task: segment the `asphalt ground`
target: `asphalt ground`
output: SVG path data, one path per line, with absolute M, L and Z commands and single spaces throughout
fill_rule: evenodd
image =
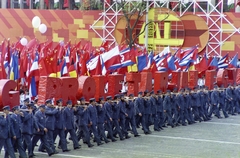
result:
M 64 154 L 60 149 L 56 149 L 60 152 L 58 154 L 51 156 L 58 158 L 94 158 L 92 157 L 101 158 L 240 158 L 240 115 L 235 116 L 231 116 L 225 120 L 225 118 L 219 119 L 214 117 L 210 121 L 198 123 L 192 125 L 184 126 L 180 126 L 173 128 L 169 127 L 159 132 L 154 131 L 149 135 L 145 135 L 141 129 L 138 129 L 139 133 L 142 137 L 133 137 L 133 136 L 129 139 L 122 141 L 119 140 L 115 142 L 112 142 L 98 146 L 94 143 L 95 146 L 89 149 L 86 144 L 84 144 L 80 141 L 82 148 L 74 151 L 71 140 L 67 147 L 72 150 Z M 38 147 L 36 147 L 35 150 L 36 157 L 44 158 L 49 156 L 46 153 L 38 152 Z M 2 158 L 3 156 L 4 150 L 0 155 Z

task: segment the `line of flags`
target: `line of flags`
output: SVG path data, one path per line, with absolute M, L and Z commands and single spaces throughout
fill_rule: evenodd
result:
M 202 58 L 198 56 L 198 46 L 194 46 L 186 49 L 177 48 L 172 54 L 169 47 L 164 48 L 163 51 L 158 53 L 154 52 L 147 52 L 145 48 L 137 45 L 131 49 L 126 46 L 116 46 L 110 49 L 110 48 L 107 42 L 103 42 L 99 49 L 94 49 L 89 41 L 85 44 L 81 44 L 81 41 L 75 44 L 60 42 L 56 45 L 52 42 L 39 43 L 36 39 L 32 39 L 26 46 L 22 46 L 20 42 L 10 45 L 9 39 L 4 41 L 0 47 L 1 51 L 0 56 L 0 79 L 11 79 L 20 82 L 29 88 L 30 96 L 35 97 L 37 94 L 37 84 L 40 76 L 63 77 L 63 76 L 76 77 L 82 75 L 86 75 L 90 76 L 95 75 L 106 75 L 114 73 L 124 74 L 127 72 L 135 72 L 148 71 L 152 72 L 159 71 L 167 71 L 171 77 L 172 71 L 181 71 L 196 70 L 202 73 L 209 69 L 213 69 L 238 67 L 238 53 L 231 60 L 228 54 L 223 57 L 208 57 L 205 53 Z

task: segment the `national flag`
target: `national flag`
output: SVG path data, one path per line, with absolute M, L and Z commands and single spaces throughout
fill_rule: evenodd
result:
M 68 75 L 68 71 L 66 63 L 66 59 L 65 61 L 64 59 L 63 64 L 61 68 L 61 77 L 64 76 Z
M 197 64 L 195 64 L 195 69 L 200 73 L 207 70 L 208 68 L 208 63 L 207 54 L 205 53 L 203 57 L 199 63 Z
M 42 58 L 41 58 L 38 63 L 39 71 L 39 75 L 42 76 L 47 76 L 48 75 L 44 60 L 46 59 Z
M 29 96 L 30 98 L 38 96 L 37 95 L 37 89 L 36 85 L 35 76 L 33 76 L 32 75 L 30 84 L 29 89 Z
M 137 64 L 138 72 L 141 72 L 147 65 L 147 55 L 140 55 L 142 56 L 138 56 L 137 59 L 138 60 Z
M 102 66 L 101 61 L 101 57 L 99 54 L 98 59 L 95 71 L 94 75 L 102 75 Z
M 16 51 L 14 54 L 12 54 L 10 65 L 10 78 L 11 80 L 15 80 L 19 79 L 19 69 L 18 65 L 19 67 L 18 60 L 18 56 Z
M 148 60 L 147 58 L 148 62 L 147 60 L 147 66 L 143 69 L 148 69 L 146 70 L 150 69 L 154 60 L 154 58 L 153 51 L 151 51 L 148 56 Z
M 112 65 L 121 64 L 121 61 L 120 54 L 118 46 L 115 47 L 109 51 L 100 55 L 106 68 L 107 71 Z
M 219 68 L 218 67 L 218 62 L 217 57 L 213 57 L 211 63 L 210 61 L 209 68 L 210 70 L 215 69 Z
M 237 62 L 238 64 L 238 54 L 236 54 L 229 63 L 229 68 L 237 68 L 238 67 Z
M 182 58 L 181 60 L 180 58 L 179 65 L 182 66 L 190 66 L 190 64 L 196 61 L 197 58 L 197 54 L 198 50 L 196 45 L 195 47 L 193 47 L 189 49 L 185 50 L 185 52 Z
M 55 73 L 57 72 L 57 53 L 53 52 L 52 53 L 48 55 L 45 59 L 45 66 L 48 74 Z
M 170 55 L 167 60 L 168 64 L 168 70 L 171 71 L 175 71 L 176 70 L 175 61 L 175 53 L 174 55 Z
M 39 70 L 38 59 L 38 55 L 36 55 L 35 59 L 31 66 L 30 71 L 29 77 L 30 76 L 39 76 Z
M 220 58 L 220 60 L 218 62 L 218 68 L 227 68 L 229 64 L 229 58 L 227 53 L 224 57 Z

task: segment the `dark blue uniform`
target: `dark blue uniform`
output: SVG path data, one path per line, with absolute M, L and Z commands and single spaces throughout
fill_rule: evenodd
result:
M 25 117 L 21 117 L 22 121 L 21 128 L 23 140 L 25 144 L 25 150 L 27 147 L 28 151 L 28 156 L 31 157 L 33 156 L 32 144 L 32 140 L 31 140 L 33 135 L 34 123 L 33 113 L 27 112 L 23 112 L 24 116 Z
M 79 147 L 79 143 L 78 145 L 77 137 L 75 132 L 74 121 L 74 113 L 72 108 L 66 107 L 63 112 L 65 123 L 66 127 L 66 131 L 70 133 L 73 143 L 73 145 L 74 149 L 80 148 Z
M 33 144 L 32 148 L 34 152 L 34 148 L 39 140 L 41 140 L 41 141 L 46 149 L 48 154 L 48 155 L 52 155 L 54 152 L 54 151 L 50 146 L 49 141 L 48 143 L 46 132 L 45 133 L 44 128 L 46 128 L 46 118 L 45 113 L 41 112 L 39 109 L 35 114 L 34 116 L 35 126 L 34 131 L 34 135 L 32 141 L 32 146 Z
M 180 116 L 179 118 L 179 114 L 178 109 L 179 111 L 178 102 L 178 96 L 177 98 L 176 94 L 172 94 L 171 97 L 171 114 L 173 121 L 172 119 L 173 124 L 178 124 L 178 123 Z
M 126 114 L 126 102 L 122 100 L 119 102 L 120 110 L 120 123 L 119 124 L 121 128 L 122 134 L 125 135 L 125 138 L 129 138 L 127 130 L 125 126 L 126 116 L 127 112 Z
M 113 103 L 113 108 L 112 106 L 113 112 L 113 119 L 112 117 L 113 121 L 113 124 L 115 128 L 114 132 L 113 132 L 115 136 L 117 133 L 122 141 L 124 139 L 123 136 L 122 132 L 121 132 L 119 124 L 120 114 L 120 108 L 119 104 L 115 103 Z
M 176 99 L 178 107 L 179 107 L 179 114 L 181 121 L 182 125 L 186 125 L 185 120 L 185 116 L 184 118 L 185 110 L 184 112 L 185 108 L 185 103 L 186 105 L 185 100 L 185 99 L 183 94 L 179 94 Z
M 128 115 L 128 117 L 126 117 L 126 128 L 129 124 L 130 123 L 132 130 L 132 131 L 135 136 L 139 134 L 138 133 L 136 127 L 135 114 L 135 110 L 134 101 L 129 100 L 127 104 L 126 105 L 127 109 L 126 111 Z
M 101 139 L 102 137 L 106 143 L 110 141 L 107 140 L 106 134 L 105 136 L 105 132 L 104 125 L 106 120 L 108 120 L 105 118 L 110 116 L 106 116 L 109 114 L 106 112 L 105 106 L 103 104 L 101 108 L 101 106 L 97 106 L 98 118 L 97 126 L 98 128 L 98 133 Z
M 23 147 L 22 137 L 21 130 L 21 118 L 20 116 L 16 114 L 12 114 L 11 117 L 11 123 L 13 127 L 12 129 L 13 129 L 12 133 L 14 137 L 15 135 L 16 139 L 12 139 L 13 145 L 14 146 L 16 146 L 18 150 L 19 154 L 21 158 L 26 158 L 27 156 L 24 148 Z
M 151 112 L 154 126 L 154 130 L 160 131 L 159 130 L 159 125 L 158 127 L 159 118 L 158 120 L 159 117 L 157 115 L 157 101 L 155 97 L 151 96 L 150 99 Z
M 115 140 L 113 137 L 113 132 L 112 127 L 113 123 L 111 119 L 112 119 L 113 115 L 112 104 L 108 102 L 105 102 L 104 106 L 106 110 L 106 119 L 107 123 L 105 125 L 108 132 L 108 139 L 109 137 L 112 141 L 116 141 Z
M 144 99 L 142 98 L 137 98 L 135 102 L 137 111 L 136 120 L 136 125 L 139 125 L 141 123 L 144 133 L 147 133 L 148 131 L 148 129 L 146 127 L 145 112 L 144 103 Z M 141 116 L 139 115 L 141 112 Z
M 144 106 L 145 114 L 144 112 L 145 116 L 145 125 L 149 133 L 150 129 L 149 128 L 151 124 L 151 116 L 150 118 L 151 112 L 151 106 L 150 99 L 146 98 L 148 99 L 144 99 Z
M 214 90 L 211 94 L 211 105 L 210 110 L 208 116 L 211 117 L 212 113 L 215 112 L 215 114 L 219 119 L 220 115 L 218 106 L 219 102 L 219 92 L 216 90 Z
M 192 103 L 192 110 L 194 115 L 194 119 L 199 121 L 200 123 L 202 120 L 200 117 L 198 107 L 200 107 L 200 96 L 198 92 L 195 92 L 191 94 L 192 98 L 191 101 L 192 101 L 191 105 Z
M 11 140 L 11 136 L 13 136 L 13 131 L 11 121 L 10 115 L 6 115 L 8 116 L 5 118 L 1 116 L 0 117 L 0 132 L 1 130 L 0 135 L 0 148 L 1 150 L 4 145 L 5 152 L 5 156 L 4 157 L 6 158 L 10 156 L 11 158 L 15 158 L 15 154 L 13 148 Z
M 165 95 L 163 102 L 164 116 L 165 114 L 165 120 L 167 120 L 168 124 L 172 126 L 173 128 L 174 126 L 172 121 L 171 108 L 171 99 L 169 95 Z
M 235 115 L 233 110 L 234 106 L 234 93 L 232 88 L 230 87 L 229 86 L 226 90 L 227 105 L 227 109 L 228 113 L 233 114 L 231 115 Z
M 58 144 L 61 146 L 62 151 L 64 151 L 68 150 L 67 147 L 67 142 L 65 134 L 65 131 L 66 127 L 63 113 L 64 109 L 58 109 L 58 111 L 55 116 L 56 118 L 55 128 L 54 135 L 54 140 L 56 139 L 57 135 L 60 137 L 60 142 L 62 142 Z
M 222 109 L 222 111 L 226 119 L 228 116 L 228 115 L 226 111 L 226 96 L 225 91 L 220 91 L 219 94 L 219 109 Z
M 88 107 L 89 116 L 92 123 L 91 127 L 90 128 L 94 135 L 94 138 L 97 143 L 100 143 L 101 141 L 98 134 L 97 130 L 96 126 L 97 127 L 98 118 L 96 106 L 94 106 L 90 104 Z
M 190 94 L 185 94 L 184 98 L 185 96 L 185 106 L 184 107 L 185 115 L 184 115 L 186 119 L 187 119 L 189 124 L 191 124 L 195 122 L 193 117 L 192 108 L 191 110 L 192 106 L 191 107 L 192 101 L 191 100 L 192 98 Z
M 163 106 L 163 97 L 162 96 L 158 96 L 157 99 L 157 114 L 159 122 L 158 123 L 158 127 L 161 128 L 162 128 L 164 119 Z

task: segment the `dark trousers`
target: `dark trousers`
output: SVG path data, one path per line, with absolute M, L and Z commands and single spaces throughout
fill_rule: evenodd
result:
M 20 138 L 14 139 L 12 139 L 12 143 L 14 147 L 15 145 L 18 150 L 20 156 L 18 157 L 23 158 L 27 158 L 27 155 L 23 147 L 23 142 L 21 136 Z
M 123 135 L 128 136 L 128 134 L 126 126 L 125 127 L 126 123 L 125 125 L 126 120 L 125 116 L 122 116 L 120 120 L 120 124 L 121 130 Z
M 50 154 L 54 152 L 54 151 L 50 146 L 50 145 L 47 139 L 47 135 L 46 134 L 40 135 L 41 134 L 37 134 L 33 136 L 32 141 L 32 149 L 34 152 L 34 149 L 38 141 L 41 140 L 41 143 L 43 143 L 43 145 L 49 155 Z
M 104 123 L 98 123 L 97 128 L 98 126 L 98 133 L 101 139 L 102 138 L 103 138 L 105 142 L 106 140 L 107 142 L 107 138 L 105 134 Z
M 211 105 L 210 110 L 208 116 L 211 117 L 213 112 L 215 112 L 215 115 L 218 117 L 220 117 L 219 108 L 218 109 L 217 105 Z
M 32 140 L 32 135 L 26 134 L 22 134 L 23 140 L 25 144 L 26 148 L 25 146 L 25 151 L 27 147 L 28 151 L 28 156 L 30 156 L 28 157 L 33 156 L 32 142 L 31 138 Z
M 102 142 L 101 141 L 98 134 L 97 130 L 96 125 L 97 124 L 93 123 L 90 128 L 91 131 L 94 135 L 94 140 L 98 143 Z
M 198 109 L 200 117 L 204 118 L 204 120 L 206 120 L 208 116 L 207 114 L 205 117 L 204 108 L 203 110 L 203 105 L 202 105 L 198 107 Z
M 191 123 L 192 121 L 189 116 L 189 113 L 187 108 L 185 106 L 184 111 L 184 119 L 188 121 L 188 123 Z
M 128 125 L 130 124 L 128 123 L 130 123 L 132 130 L 133 134 L 136 135 L 138 134 L 136 127 L 136 123 L 134 115 L 132 118 L 127 117 L 126 120 L 125 124 Z
M 75 131 L 75 129 L 68 129 L 64 132 L 66 132 L 66 137 L 68 132 L 69 133 L 70 133 L 71 138 L 73 142 L 73 147 L 75 148 L 79 147 L 78 141 L 77 138 Z M 61 143 L 62 145 L 62 142 Z
M 164 121 L 164 113 L 162 112 L 157 112 L 157 116 L 159 121 L 158 123 L 158 127 L 161 127 L 162 128 Z
M 179 111 L 179 117 L 181 120 L 181 124 L 185 124 L 184 111 L 185 110 L 180 108 Z
M 91 144 L 90 141 L 90 134 L 89 129 L 87 125 L 80 125 L 80 132 L 78 138 L 78 139 L 82 137 L 84 142 L 86 142 L 89 146 Z
M 225 117 L 228 117 L 228 115 L 226 111 L 226 107 L 224 103 L 220 103 L 219 106 L 219 110 L 222 109 L 222 111 Z
M 114 135 L 118 134 L 121 140 L 122 138 L 123 140 L 123 135 L 120 129 L 120 128 L 119 124 L 118 119 L 113 119 L 113 124 L 115 128 L 115 130 L 113 132 Z
M 159 119 L 157 115 L 158 114 L 152 114 L 153 123 L 154 127 L 154 129 L 158 129 L 160 127 L 158 125 Z
M 108 132 L 108 136 L 106 136 L 112 140 L 114 139 L 113 136 L 113 130 L 112 123 L 109 119 L 105 125 L 106 128 Z
M 171 110 L 172 114 L 172 122 L 174 123 L 178 123 L 178 122 L 180 118 L 179 119 L 180 115 L 179 117 L 179 111 L 175 108 L 174 108 Z
M 5 139 L 0 139 L 0 148 L 1 150 L 4 145 L 5 153 L 4 158 L 9 158 L 10 155 L 10 158 L 16 158 L 14 151 L 13 144 L 12 146 L 11 138 L 7 138 Z
M 136 115 L 136 123 L 138 126 L 141 122 L 142 127 L 144 132 L 148 132 L 148 130 L 146 126 L 146 123 L 145 116 L 143 113 L 142 116 L 138 115 Z
M 164 112 L 164 119 L 165 121 L 163 122 L 167 121 L 169 125 L 173 126 L 172 118 L 171 111 L 166 110 L 168 111 Z
M 193 106 L 192 109 L 194 115 L 194 119 L 199 121 L 203 121 L 202 120 L 199 115 L 198 107 L 197 106 Z
M 58 145 L 60 145 L 62 150 L 65 151 L 63 150 L 67 150 L 67 141 L 65 135 L 65 130 L 63 129 L 55 129 L 54 132 L 53 138 L 54 136 L 53 140 L 54 138 L 54 143 L 58 134 L 59 138 L 60 136 L 60 140 L 62 142 Z

